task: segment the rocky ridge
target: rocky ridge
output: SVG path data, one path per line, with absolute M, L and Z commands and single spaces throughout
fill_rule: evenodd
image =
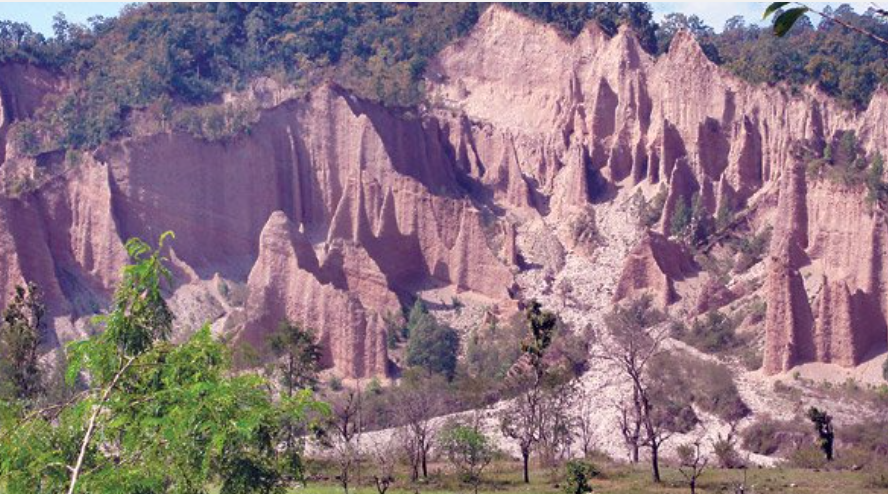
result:
M 865 151 L 888 150 L 888 93 L 878 92 L 866 112 L 850 113 L 811 89 L 795 96 L 787 88 L 751 86 L 711 64 L 688 33 L 677 34 L 668 53 L 656 60 L 640 48 L 633 34 L 624 29 L 611 39 L 591 25 L 572 41 L 498 5 L 487 9 L 472 32 L 443 51 L 428 69 L 429 107 L 418 114 L 379 107 L 335 86 L 321 86 L 302 99 L 271 98 L 250 133 L 218 144 L 164 131 L 121 139 L 82 156 L 76 166 L 59 156 L 24 157 L 5 136 L 10 123 L 30 114 L 46 94 L 61 86 L 44 77 L 18 77 L 29 69 L 0 70 L 4 160 L 0 173 L 7 182 L 24 172 L 49 176 L 34 187 L 8 191 L 0 200 L 0 306 L 21 279 L 35 280 L 43 287 L 52 317 L 53 340 L 65 341 L 87 333 L 88 316 L 104 306 L 125 260 L 123 242 L 134 235 L 151 240 L 167 229 L 177 233 L 171 254 L 178 279 L 172 297 L 184 308 L 194 299 L 215 300 L 206 316 L 216 329 L 261 349 L 280 319 L 288 318 L 317 328 L 325 349 L 325 364 L 346 378 L 388 374 L 384 319 L 417 293 L 445 288 L 505 316 L 520 300 L 534 296 L 557 308 L 572 326 L 595 325 L 613 301 L 649 291 L 678 318 L 758 295 L 768 301 L 764 327 L 764 371 L 776 374 L 808 360 L 856 366 L 888 345 L 885 221 L 881 212 L 867 204 L 864 191 L 809 178 L 796 150 L 802 140 L 817 149 L 844 132 L 854 131 Z M 712 217 L 722 208 L 746 212 L 750 231 L 776 226 L 759 288 L 713 302 L 700 299 L 709 276 L 669 236 L 674 211 L 697 194 Z M 662 189 L 667 194 L 660 221 L 650 233 L 637 228 L 636 193 L 649 199 Z

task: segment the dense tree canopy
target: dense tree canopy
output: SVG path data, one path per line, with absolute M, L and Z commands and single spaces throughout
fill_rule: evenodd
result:
M 93 17 L 86 26 L 70 23 L 61 14 L 54 19 L 54 36 L 47 38 L 21 23 L 0 21 L 0 61 L 24 61 L 66 72 L 72 80 L 69 90 L 61 96 L 24 132 L 31 154 L 62 148 L 89 148 L 128 132 L 127 118 L 133 110 L 148 110 L 166 122 L 178 107 L 218 102 L 223 92 L 241 88 L 255 76 L 269 76 L 305 89 L 322 80 L 334 80 L 364 97 L 395 106 L 413 106 L 424 101 L 422 78 L 428 60 L 448 43 L 469 31 L 487 5 L 418 3 L 386 4 L 262 4 L 244 3 L 156 4 L 128 5 L 118 18 Z M 786 37 L 777 38 L 770 29 L 746 24 L 740 16 L 730 19 L 719 34 L 694 15 L 670 14 L 658 26 L 648 3 L 512 3 L 509 8 L 555 26 L 567 36 L 576 36 L 587 22 L 597 22 L 607 34 L 615 34 L 620 24 L 628 24 L 636 33 L 643 48 L 654 54 L 664 53 L 677 30 L 686 28 L 699 39 L 707 56 L 743 78 L 756 83 L 818 84 L 824 91 L 855 107 L 864 106 L 880 83 L 888 82 L 887 47 L 827 20 L 814 26 L 808 18 L 800 19 Z M 251 118 L 225 112 L 185 117 L 175 127 L 214 139 L 248 130 Z M 873 10 L 860 15 L 847 5 L 826 12 L 835 17 L 888 37 L 888 25 Z M 196 120 L 216 120 L 207 124 Z

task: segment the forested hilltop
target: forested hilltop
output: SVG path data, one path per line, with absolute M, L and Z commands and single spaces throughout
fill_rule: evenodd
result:
M 414 106 L 424 101 L 422 77 L 428 60 L 447 44 L 469 31 L 487 4 L 291 4 L 209 3 L 205 4 L 148 4 L 127 6 L 118 18 L 93 17 L 86 26 L 68 22 L 61 13 L 55 17 L 53 37 L 46 38 L 23 23 L 0 22 L 0 61 L 25 62 L 57 70 L 70 79 L 70 88 L 17 134 L 26 153 L 33 154 L 63 148 L 91 148 L 127 132 L 125 121 L 132 110 L 147 110 L 181 130 L 217 138 L 247 129 L 252 116 L 219 111 L 220 115 L 177 115 L 175 108 L 216 103 L 223 93 L 238 89 L 260 75 L 305 89 L 322 80 L 333 80 L 361 96 L 392 106 Z M 888 81 L 887 48 L 827 21 L 815 26 L 805 17 L 783 38 L 775 37 L 770 29 L 746 24 L 741 15 L 729 19 L 720 34 L 694 15 L 670 14 L 658 25 L 647 3 L 513 4 L 509 7 L 533 18 L 554 24 L 567 36 L 575 36 L 588 21 L 595 21 L 610 35 L 622 24 L 629 24 L 649 53 L 664 54 L 674 34 L 683 27 L 695 35 L 709 58 L 747 80 L 758 83 L 788 82 L 796 87 L 813 83 L 850 106 L 864 107 L 879 84 Z M 847 4 L 826 13 L 888 37 L 888 25 L 871 11 L 860 15 Z

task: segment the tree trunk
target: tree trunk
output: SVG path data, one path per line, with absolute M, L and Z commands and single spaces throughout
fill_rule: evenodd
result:
M 523 479 L 524 483 L 529 483 L 529 450 L 523 449 L 522 448 L 523 471 Z
M 637 443 L 637 442 L 631 446 L 631 453 L 632 463 L 634 464 L 638 464 L 639 462 L 639 447 Z
M 696 483 L 695 479 L 692 479 L 690 482 L 690 488 L 691 494 L 695 494 Z
M 128 359 L 118 372 L 115 375 L 110 383 L 105 389 L 98 403 L 94 405 L 80 449 L 75 466 L 70 468 L 71 474 L 69 485 L 68 494 L 74 494 L 85 456 L 89 445 L 95 430 L 97 420 L 102 408 L 107 401 L 113 389 L 114 389 L 122 375 L 126 372 L 134 360 L 134 357 Z
M 427 454 L 424 450 L 421 454 L 421 460 L 422 472 L 423 478 L 428 478 L 427 463 Z
M 659 446 L 655 442 L 651 446 L 651 455 L 652 477 L 652 481 L 655 483 L 660 483 L 661 481 L 658 459 L 658 450 Z

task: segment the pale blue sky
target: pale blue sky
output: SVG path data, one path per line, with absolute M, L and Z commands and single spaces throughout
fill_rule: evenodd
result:
M 652 7 L 655 13 L 655 18 L 659 21 L 665 15 L 671 12 L 681 12 L 688 15 L 696 14 L 717 31 L 721 31 L 726 20 L 736 15 L 743 15 L 749 23 L 761 23 L 764 10 L 771 2 L 651 2 Z M 865 12 L 872 4 L 868 2 L 807 2 L 811 7 L 820 10 L 829 5 L 835 8 L 844 3 L 852 5 L 857 12 Z M 886 1 L 876 1 L 875 3 L 884 6 Z
M 27 22 L 35 29 L 47 35 L 52 35 L 52 17 L 60 11 L 65 13 L 69 21 L 84 23 L 92 15 L 115 16 L 128 2 L 108 2 L 104 3 L 92 2 L 32 2 L 28 3 L 0 3 L 0 19 Z M 759 22 L 767 2 L 651 2 L 658 20 L 671 11 L 698 15 L 719 32 L 727 19 L 735 15 L 744 15 L 750 23 Z M 862 2 L 851 2 L 859 12 L 865 11 L 870 4 Z M 816 3 L 812 1 L 811 6 L 820 7 L 827 5 L 838 6 L 843 2 Z M 876 2 L 884 5 L 887 2 Z
M 52 17 L 59 12 L 63 12 L 70 22 L 85 23 L 88 18 L 98 14 L 107 17 L 116 16 L 122 8 L 130 2 L 108 2 L 104 3 L 94 2 L 29 2 L 27 3 L 0 3 L 0 19 L 27 22 L 34 29 L 48 36 L 52 35 Z

